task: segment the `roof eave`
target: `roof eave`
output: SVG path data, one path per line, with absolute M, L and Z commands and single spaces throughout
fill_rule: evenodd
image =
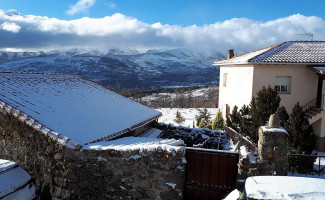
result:
M 212 66 L 218 66 L 233 65 L 244 65 L 251 64 L 253 63 L 245 62 L 241 62 L 239 63 L 213 63 Z
M 284 62 L 243 62 L 239 63 L 223 63 L 217 64 L 219 63 L 213 63 L 213 66 L 217 66 L 234 65 L 249 65 L 247 64 L 254 65 L 325 65 L 325 61 L 324 63 L 300 63 Z
M 259 65 L 324 65 L 325 63 L 305 63 L 299 62 L 295 63 L 291 62 L 250 62 L 250 64 Z

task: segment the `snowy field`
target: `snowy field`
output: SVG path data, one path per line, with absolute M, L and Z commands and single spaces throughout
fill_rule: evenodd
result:
M 195 126 L 196 124 L 195 116 L 199 113 L 197 108 L 161 108 L 159 109 L 155 109 L 162 113 L 162 115 L 159 119 L 158 122 L 164 123 L 167 124 L 172 124 L 176 126 L 180 125 L 174 122 L 176 115 L 177 110 L 179 111 L 181 115 L 185 120 L 181 125 L 184 126 L 193 128 L 193 121 Z M 211 120 L 214 119 L 216 114 L 218 110 L 218 108 L 207 108 L 209 113 L 211 114 Z

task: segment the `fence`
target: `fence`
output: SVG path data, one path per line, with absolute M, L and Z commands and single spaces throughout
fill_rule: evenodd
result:
M 313 155 L 292 154 L 291 154 L 288 155 L 289 168 L 289 172 L 293 173 L 314 175 L 316 174 L 320 175 L 324 173 L 325 171 L 325 156 Z
M 240 142 L 240 144 L 245 146 L 249 152 L 255 152 L 258 148 L 254 143 L 250 141 L 241 134 L 237 132 L 233 129 L 229 127 L 226 127 L 225 130 L 227 132 L 228 136 L 232 141 L 234 144 L 238 144 L 236 143 Z

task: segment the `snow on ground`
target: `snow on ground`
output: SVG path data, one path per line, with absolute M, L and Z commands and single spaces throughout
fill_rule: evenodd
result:
M 154 151 L 158 149 L 159 148 L 168 151 L 178 151 L 182 149 L 185 143 L 181 140 L 171 139 L 146 138 L 144 137 L 126 137 L 115 140 L 100 142 L 86 145 L 83 149 L 100 150 L 108 150 L 125 151 L 129 151 L 140 150 L 138 151 L 142 152 L 145 150 L 150 151 Z
M 197 108 L 162 108 L 158 109 L 155 109 L 162 113 L 162 115 L 159 119 L 158 122 L 167 124 L 171 124 L 177 126 L 178 126 L 178 124 L 174 122 L 176 115 L 177 110 L 179 111 L 181 115 L 185 120 L 181 125 L 186 127 L 190 127 L 193 128 L 193 121 L 195 126 L 196 126 L 196 122 L 195 117 L 199 113 Z M 215 116 L 218 111 L 218 108 L 207 108 L 209 113 L 211 114 L 211 120 L 214 119 Z M 205 108 L 201 108 L 199 109 L 203 109 Z
M 257 176 L 246 179 L 245 188 L 248 198 L 259 199 L 293 199 L 297 200 L 308 199 L 324 199 L 325 195 L 324 187 L 325 183 L 325 180 L 321 179 L 310 178 L 298 177 L 276 176 Z
M 234 189 L 231 193 L 230 192 L 224 200 L 235 200 L 239 199 L 240 195 L 240 192 L 236 189 L 235 190 Z

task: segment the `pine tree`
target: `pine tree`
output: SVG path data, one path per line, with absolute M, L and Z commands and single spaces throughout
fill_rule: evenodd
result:
M 288 131 L 289 133 L 289 142 L 291 147 L 295 149 L 296 153 L 301 153 L 308 154 L 312 153 L 313 150 L 315 146 L 315 137 L 314 132 L 312 127 L 309 123 L 308 117 L 307 116 L 298 102 L 297 104 L 295 104 L 290 115 L 290 126 Z
M 210 114 L 206 108 L 202 109 L 204 110 L 198 109 L 199 114 L 195 116 L 196 121 L 196 125 L 199 127 L 200 124 L 203 118 L 204 121 L 205 126 L 206 125 L 209 124 L 211 114 L 210 116 Z
M 268 120 L 270 116 L 270 115 L 275 113 L 279 107 L 280 102 L 281 100 L 276 90 L 271 88 L 270 86 L 267 88 L 263 87 L 260 91 L 259 90 L 255 99 L 255 105 L 251 107 L 251 116 L 253 121 L 258 120 L 256 121 L 259 125 L 260 126 L 265 125 L 265 124 Z
M 231 114 L 229 115 L 229 119 L 227 116 L 227 126 L 228 126 L 232 128 L 237 131 L 239 131 L 240 127 L 241 119 L 240 113 L 238 112 L 238 108 L 239 107 L 235 106 L 234 107 Z
M 176 118 L 175 118 L 174 122 L 180 125 L 181 124 L 185 121 L 185 120 L 179 111 L 177 110 L 176 114 Z
M 223 129 L 225 125 L 224 123 L 224 119 L 222 115 L 222 112 L 219 110 L 217 113 L 215 118 L 212 123 L 212 130 Z
M 276 113 L 280 120 L 280 125 L 287 130 L 289 129 L 289 115 L 284 106 L 282 106 L 278 108 L 276 112 Z
M 260 91 L 259 90 L 255 99 L 253 96 L 250 106 L 250 111 L 251 121 L 252 123 L 249 129 L 249 134 L 255 143 L 256 141 L 257 143 L 258 135 L 258 130 L 259 126 L 264 126 L 267 122 L 271 114 L 277 113 L 276 112 L 279 107 L 280 102 L 281 100 L 276 90 L 270 87 L 270 86 L 267 88 L 263 87 Z
M 249 136 L 255 141 L 254 137 L 256 137 L 254 133 L 255 132 L 255 128 L 253 128 L 253 124 L 251 118 L 250 111 L 250 107 L 245 105 L 243 105 L 243 107 L 239 110 L 240 120 L 239 128 L 239 132 L 244 133 Z M 251 106 L 255 106 L 254 105 L 255 100 L 253 98 L 251 105 Z
M 200 128 L 205 128 L 207 125 L 204 119 L 202 118 L 198 126 Z

